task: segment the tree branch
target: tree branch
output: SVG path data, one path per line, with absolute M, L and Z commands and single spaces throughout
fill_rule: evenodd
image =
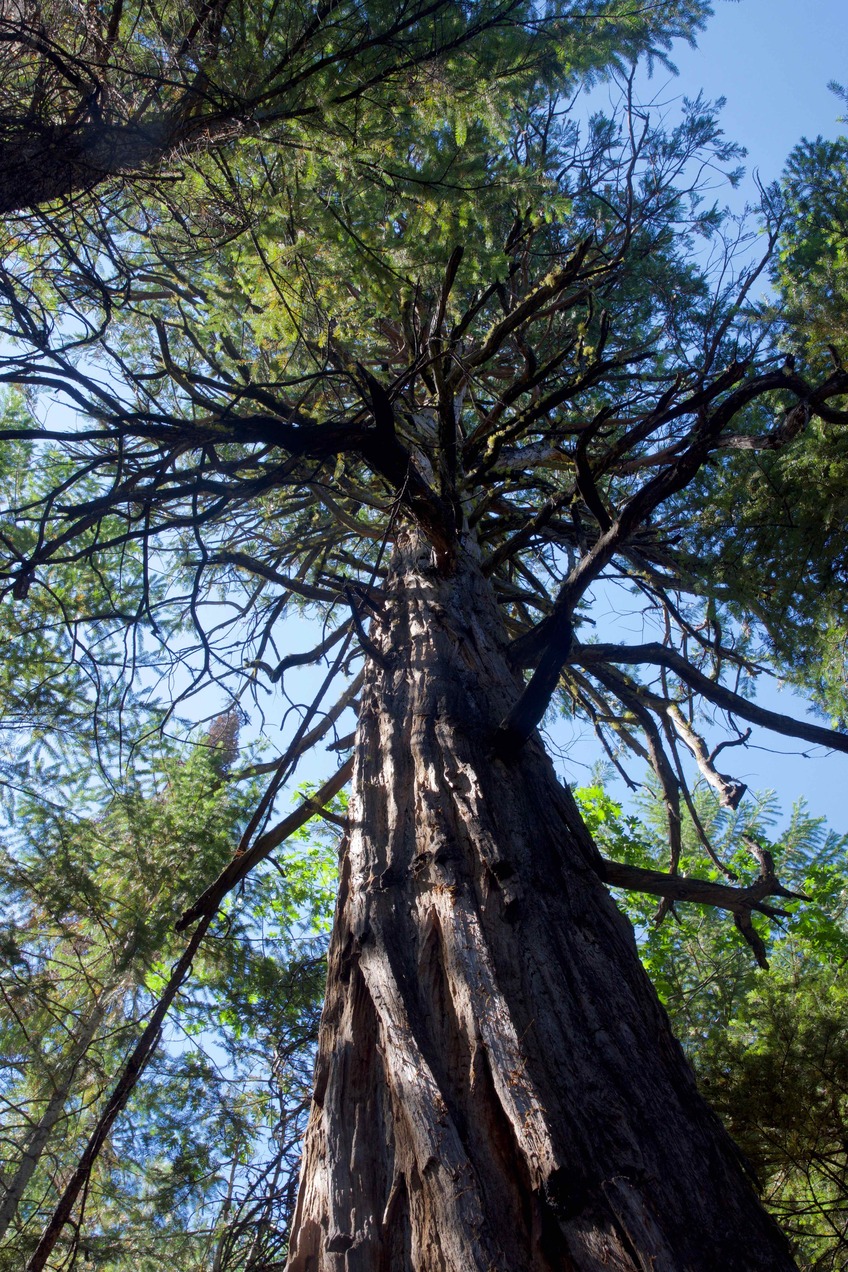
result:
M 753 884 L 740 888 L 676 874 L 672 875 L 603 858 L 603 879 L 609 885 L 661 897 L 670 901 L 680 901 L 708 905 L 731 912 L 741 933 L 753 950 L 760 967 L 768 968 L 764 943 L 754 927 L 751 918 L 753 910 L 771 917 L 787 917 L 787 911 L 762 904 L 766 897 L 773 896 L 804 900 L 810 899 L 803 894 L 790 891 L 780 884 L 772 870 L 765 868 L 760 878 Z
M 261 835 L 247 850 L 235 855 L 218 877 L 180 918 L 175 925 L 177 931 L 183 931 L 194 922 L 215 913 L 224 897 L 260 862 L 269 856 L 274 849 L 315 815 L 320 814 L 324 807 L 350 780 L 353 770 L 352 756 L 341 767 L 313 796 L 305 800 L 275 827 Z
M 745 698 L 706 676 L 690 664 L 680 653 L 655 642 L 637 646 L 621 646 L 606 644 L 580 645 L 572 649 L 569 660 L 590 670 L 593 665 L 604 663 L 651 664 L 665 667 L 691 688 L 716 705 L 753 723 L 785 736 L 792 737 L 848 754 L 848 735 L 768 710 Z

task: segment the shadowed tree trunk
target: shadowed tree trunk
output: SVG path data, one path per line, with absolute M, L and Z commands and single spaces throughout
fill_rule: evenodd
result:
M 121 176 L 134 177 L 174 153 L 181 142 L 197 142 L 186 122 L 175 113 L 137 125 L 86 121 L 66 126 L 32 125 L 26 130 L 23 125 L 7 139 L 0 137 L 0 216 L 23 212 L 51 202 L 89 192 L 105 180 Z M 215 128 L 211 123 L 206 132 L 211 143 L 216 137 Z
M 494 757 L 491 738 L 521 687 L 505 656 L 506 638 L 493 595 L 469 547 L 450 578 L 430 566 L 430 550 L 412 535 L 396 551 L 383 610 L 371 634 L 382 659 L 371 659 L 361 703 L 349 840 L 344 853 L 312 1110 L 287 1272 L 511 1272 L 576 1269 L 666 1272 L 777 1272 L 795 1267 L 780 1231 L 760 1207 L 734 1146 L 702 1099 L 636 953 L 632 932 L 599 880 L 597 854 L 537 738 L 509 765 Z

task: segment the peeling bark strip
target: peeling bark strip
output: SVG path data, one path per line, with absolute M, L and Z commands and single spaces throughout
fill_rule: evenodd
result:
M 388 581 L 386 606 L 371 633 L 385 663 L 370 663 L 362 696 L 348 846 L 344 854 L 312 1108 L 287 1272 L 767 1272 L 794 1268 L 782 1234 L 759 1207 L 736 1150 L 702 1099 L 636 954 L 632 933 L 598 878 L 599 858 L 536 738 L 509 767 L 492 755 L 493 732 L 521 688 L 505 657 L 506 640 L 491 592 L 474 559 L 463 550 L 451 579 L 428 566 L 429 550 L 412 541 L 400 545 Z

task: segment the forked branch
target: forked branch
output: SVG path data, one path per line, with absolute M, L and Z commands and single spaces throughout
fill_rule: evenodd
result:
M 737 927 L 753 951 L 759 965 L 768 968 L 765 945 L 752 922 L 752 913 L 756 911 L 770 917 L 788 917 L 788 911 L 764 904 L 765 899 L 772 896 L 806 901 L 810 898 L 801 893 L 791 891 L 782 886 L 775 875 L 770 855 L 763 852 L 761 860 L 761 875 L 753 884 L 743 887 L 735 887 L 706 880 L 661 872 L 602 858 L 605 882 L 613 886 L 657 896 L 671 902 L 680 901 L 713 906 L 732 913 Z

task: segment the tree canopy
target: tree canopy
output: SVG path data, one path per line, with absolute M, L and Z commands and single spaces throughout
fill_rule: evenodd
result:
M 461 114 L 478 84 L 497 93 L 497 78 L 525 70 L 565 76 L 635 57 L 647 49 L 660 55 L 674 37 L 691 36 L 708 10 L 701 0 L 675 0 L 637 9 L 617 1 L 528 4 L 521 0 L 490 0 L 460 5 L 441 0 L 410 0 L 402 5 L 331 0 L 243 5 L 232 0 L 186 5 L 144 0 L 81 9 L 67 0 L 8 5 L 0 24 L 0 211 L 8 214 L 59 201 L 70 202 L 108 181 L 154 176 L 161 162 L 179 164 L 193 152 L 219 150 L 230 156 L 249 140 L 292 161 L 305 149 L 320 152 L 359 143 L 357 118 L 383 94 L 401 111 L 412 96 L 439 101 L 441 87 L 448 81 Z

